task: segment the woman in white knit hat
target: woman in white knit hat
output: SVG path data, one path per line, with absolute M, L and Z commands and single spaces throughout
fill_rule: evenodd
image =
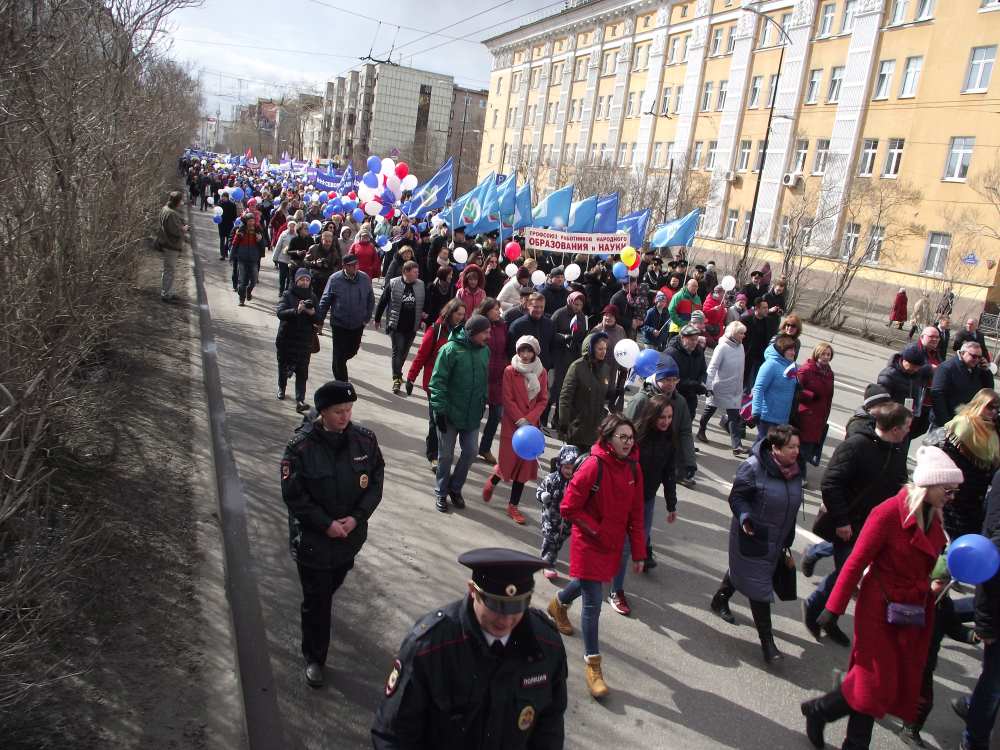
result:
M 935 603 L 930 587 L 930 574 L 947 541 L 942 525 L 942 509 L 954 496 L 963 479 L 962 472 L 941 448 L 927 446 L 919 448 L 912 482 L 871 511 L 854 548 L 844 566 L 819 622 L 843 614 L 860 580 L 861 584 L 855 608 L 855 636 L 847 674 L 839 688 L 802 704 L 808 738 L 816 748 L 824 747 L 823 730 L 827 722 L 849 716 L 843 750 L 869 748 L 874 721 L 889 713 L 912 725 L 917 718 L 923 671 L 933 627 Z

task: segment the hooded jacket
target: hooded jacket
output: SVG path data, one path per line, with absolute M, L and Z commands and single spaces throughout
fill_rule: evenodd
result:
M 764 363 L 759 370 L 752 391 L 752 415 L 763 421 L 776 424 L 785 424 L 789 420 L 797 385 L 794 373 L 790 377 L 785 374 L 788 368 L 794 364 L 783 356 L 772 346 L 768 346 L 764 353 Z
M 487 401 L 489 348 L 485 346 L 475 346 L 466 334 L 464 327 L 459 327 L 452 332 L 447 343 L 438 352 L 429 384 L 430 406 L 436 415 L 444 414 L 450 424 L 460 431 L 475 430 L 481 421 Z
M 467 312 L 467 318 L 471 316 L 486 297 L 485 284 L 485 276 L 479 266 L 474 264 L 470 264 L 464 268 L 459 277 L 458 288 L 455 297 L 465 304 Z M 474 290 L 469 289 L 465 281 L 471 276 L 476 276 L 478 279 L 478 284 Z
M 611 356 L 610 347 L 604 361 L 596 361 L 593 351 L 597 341 L 608 336 L 602 332 L 587 335 L 582 346 L 582 356 L 569 365 L 559 396 L 560 433 L 564 436 L 565 442 L 585 449 L 596 440 L 597 428 L 607 411 L 606 403 L 614 388 L 614 383 L 610 376 L 611 370 L 608 360 Z

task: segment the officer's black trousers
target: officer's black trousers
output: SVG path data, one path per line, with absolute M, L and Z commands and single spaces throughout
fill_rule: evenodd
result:
M 342 584 L 347 574 L 354 565 L 352 561 L 343 567 L 327 570 L 298 566 L 299 577 L 303 592 L 303 601 L 301 607 L 302 650 L 306 663 L 314 663 L 325 664 L 327 656 L 331 631 L 331 609 L 333 596 Z

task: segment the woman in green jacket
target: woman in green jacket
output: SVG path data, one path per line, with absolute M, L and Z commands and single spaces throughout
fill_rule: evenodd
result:
M 582 452 L 588 451 L 597 438 L 598 427 L 607 412 L 607 401 L 614 391 L 614 381 L 611 376 L 612 370 L 607 360 L 609 347 L 607 333 L 599 331 L 589 335 L 583 342 L 582 356 L 570 365 L 564 380 L 559 397 L 560 434 L 565 443 L 574 445 Z

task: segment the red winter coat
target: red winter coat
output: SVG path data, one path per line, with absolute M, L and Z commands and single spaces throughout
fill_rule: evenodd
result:
M 412 362 L 406 379 L 414 383 L 422 368 L 423 373 L 422 388 L 429 393 L 429 384 L 438 352 L 448 341 L 451 329 L 446 323 L 439 321 L 428 327 L 425 331 L 417 352 Z
M 819 444 L 831 411 L 834 388 L 834 375 L 830 366 L 822 367 L 810 357 L 797 371 L 797 378 L 801 388 L 799 395 L 798 416 L 798 425 L 800 432 L 800 441 L 804 443 Z
M 459 278 L 457 286 L 456 298 L 465 304 L 467 312 L 467 318 L 471 316 L 486 297 L 485 286 L 485 277 L 481 269 L 475 264 L 470 264 L 464 268 Z M 478 276 L 478 283 L 475 290 L 470 291 L 465 284 L 466 278 L 471 275 Z
M 726 318 L 728 310 L 725 304 L 725 297 L 717 301 L 710 293 L 703 305 L 702 309 L 704 314 L 706 326 L 715 326 L 717 329 L 714 333 L 706 329 L 706 338 L 711 347 L 716 346 L 726 327 Z
M 537 478 L 537 460 L 526 461 L 515 454 L 512 444 L 513 435 L 517 428 L 516 422 L 524 417 L 532 425 L 537 427 L 548 400 L 547 372 L 543 369 L 539 375 L 540 389 L 533 400 L 529 399 L 523 375 L 515 370 L 514 366 L 508 365 L 504 372 L 502 381 L 503 399 L 503 409 L 500 433 L 500 449 L 496 471 L 504 481 L 530 482 Z
M 638 464 L 639 448 L 634 445 L 627 459 L 618 459 L 610 447 L 598 441 L 591 449 L 591 458 L 585 459 L 567 486 L 560 508 L 561 517 L 572 523 L 570 555 L 570 575 L 575 578 L 609 582 L 619 570 L 626 534 L 630 538 L 632 560 L 644 560 L 646 556 L 644 523 L 643 480 L 641 470 Z M 602 463 L 603 468 L 599 490 L 592 498 L 591 491 L 597 476 L 597 460 Z
M 867 519 L 851 554 L 841 572 L 825 608 L 836 614 L 843 614 L 865 568 L 872 567 L 862 582 L 855 609 L 855 636 L 847 674 L 842 683 L 842 693 L 853 710 L 881 719 L 888 712 L 911 724 L 916 721 L 923 671 L 933 628 L 934 598 L 931 594 L 929 576 L 947 539 L 936 515 L 926 535 L 915 517 L 907 518 L 906 487 L 876 507 Z M 899 626 L 886 623 L 886 598 L 893 602 L 923 604 L 926 612 L 924 627 Z
M 507 355 L 507 325 L 501 318 L 491 324 L 490 336 L 487 342 L 490 352 L 488 367 L 488 393 L 487 400 L 489 404 L 498 405 L 503 405 L 503 383 L 504 373 L 510 361 Z
M 359 270 L 365 272 L 369 277 L 373 281 L 381 276 L 381 261 L 375 246 L 369 242 L 355 242 L 351 247 L 349 252 L 356 255 L 359 260 Z
M 890 321 L 895 322 L 905 322 L 907 319 L 907 303 L 908 301 L 906 293 L 901 291 L 896 294 L 890 314 Z

